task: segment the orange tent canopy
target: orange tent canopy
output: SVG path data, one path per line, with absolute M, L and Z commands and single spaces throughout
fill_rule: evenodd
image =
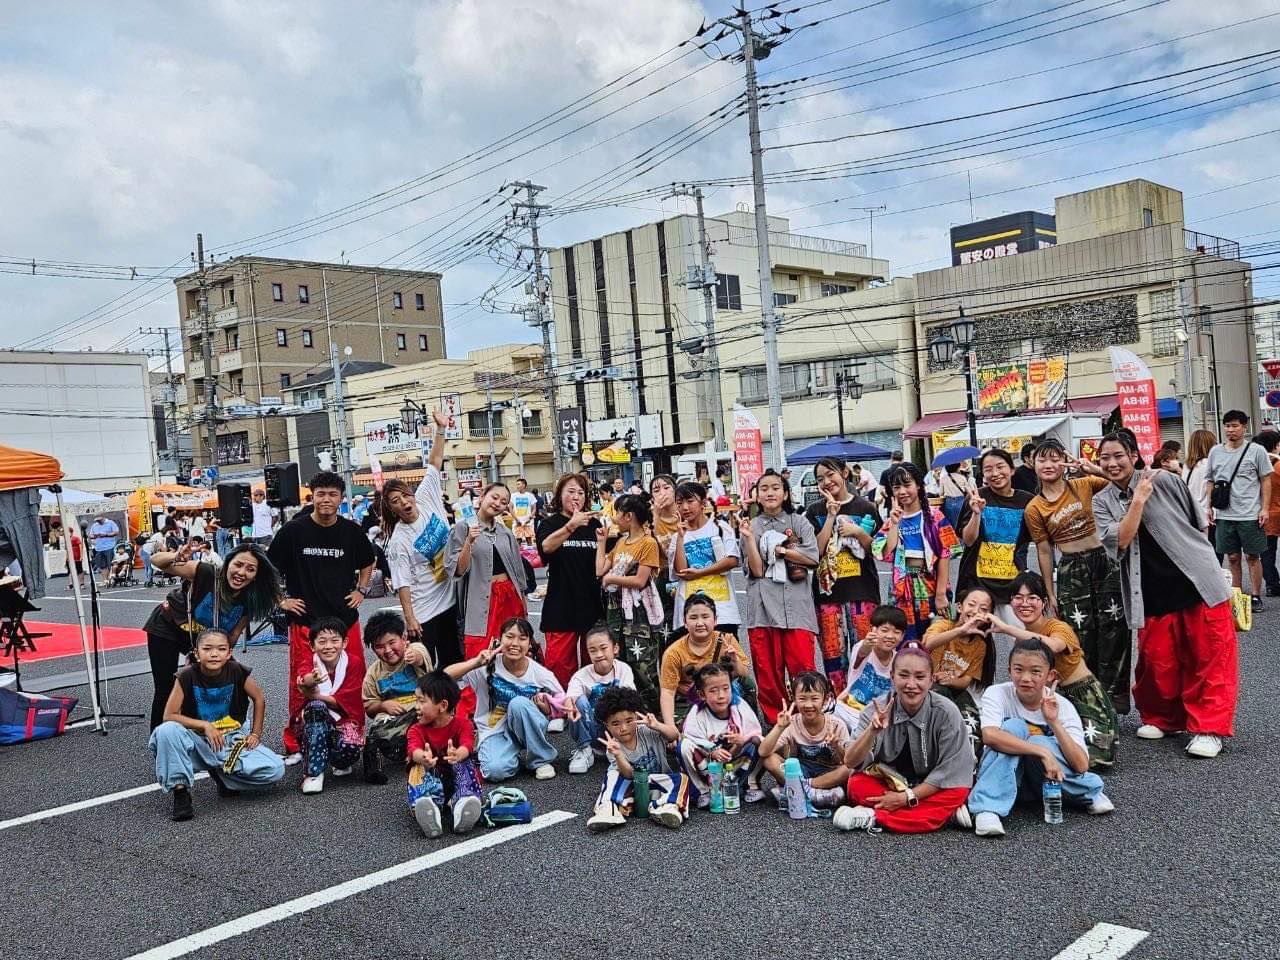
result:
M 59 461 L 52 456 L 11 447 L 0 445 L 0 491 L 4 491 L 39 486 L 46 486 L 59 482 L 63 476 Z

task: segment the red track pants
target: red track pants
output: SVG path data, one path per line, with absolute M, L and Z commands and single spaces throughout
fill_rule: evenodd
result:
M 1138 635 L 1138 652 L 1133 697 L 1142 721 L 1168 732 L 1182 731 L 1231 737 L 1238 690 L 1237 636 L 1229 601 L 1211 608 L 1201 603 L 1182 611 L 1147 618 Z
M 920 801 L 914 808 L 903 808 L 894 811 L 876 810 L 876 825 L 893 832 L 920 833 L 935 831 L 942 827 L 956 810 L 965 803 L 969 794 L 969 788 L 948 788 L 939 791 Z M 870 798 L 882 796 L 888 788 L 884 782 L 865 773 L 855 773 L 848 779 L 847 792 L 849 803 L 874 808 L 875 804 Z
M 753 627 L 748 630 L 751 658 L 753 663 L 761 711 L 769 724 L 774 724 L 785 698 L 786 692 L 784 673 L 793 678 L 803 672 L 815 670 L 815 634 L 807 630 L 766 627 Z
M 309 640 L 309 628 L 296 624 L 289 624 L 288 717 L 295 717 L 303 706 L 302 696 L 295 682 L 298 675 L 309 671 L 313 655 Z M 347 638 L 348 671 L 356 671 L 362 681 L 365 673 L 365 661 L 359 620 L 348 629 Z M 300 746 L 291 727 L 287 722 L 283 735 L 283 742 L 286 754 L 300 752 Z
M 471 659 L 485 649 L 491 639 L 500 636 L 501 625 L 511 618 L 528 616 L 524 598 L 510 578 L 491 582 L 489 608 L 485 635 L 463 635 L 463 659 Z M 469 687 L 463 687 L 459 704 L 459 712 L 469 717 L 474 715 L 476 700 L 474 691 Z
M 553 672 L 563 687 L 567 686 L 574 673 L 579 669 L 580 659 L 586 660 L 580 651 L 585 646 L 583 642 L 584 634 L 572 631 L 544 631 L 544 665 Z

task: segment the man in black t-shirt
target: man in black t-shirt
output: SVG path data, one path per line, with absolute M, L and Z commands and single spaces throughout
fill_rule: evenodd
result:
M 1015 490 L 1025 491 L 1034 495 L 1037 491 L 1038 483 L 1033 463 L 1036 447 L 1035 443 L 1028 443 L 1023 445 L 1020 451 L 1021 463 L 1013 473 L 1012 485 Z
M 308 639 L 310 624 L 321 618 L 336 617 L 348 627 L 349 669 L 364 674 L 363 647 L 360 640 L 358 607 L 363 602 L 376 559 L 373 548 L 358 524 L 337 514 L 346 487 L 340 475 L 325 471 L 311 478 L 312 511 L 298 516 L 281 527 L 271 544 L 267 555 L 282 576 L 288 596 L 279 606 L 289 615 L 290 678 L 297 676 L 311 660 L 312 652 Z M 283 736 L 289 764 L 301 759 L 299 745 L 287 725 Z M 290 682 L 288 716 L 293 716 L 302 705 L 301 692 Z

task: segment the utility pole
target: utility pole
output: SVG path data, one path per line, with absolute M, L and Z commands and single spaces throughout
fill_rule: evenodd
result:
M 708 371 L 711 377 L 711 403 L 714 408 L 712 420 L 714 434 L 713 451 L 727 450 L 725 431 L 721 376 L 715 326 L 715 305 L 714 290 L 716 285 L 715 272 L 707 239 L 702 190 L 699 185 L 685 185 L 674 188 L 670 196 L 689 196 L 695 200 L 698 226 L 700 276 L 698 285 L 702 290 L 704 305 L 706 347 L 708 359 Z
M 342 365 L 338 347 L 332 336 L 330 305 L 326 273 L 322 269 L 322 285 L 324 300 L 326 326 L 329 332 L 329 345 L 334 384 L 333 402 L 335 406 L 338 437 L 335 447 L 336 465 L 343 478 L 346 490 L 345 499 L 350 500 L 353 483 L 353 472 L 351 466 L 345 403 L 345 396 L 342 371 Z
M 1184 428 L 1184 435 L 1188 437 L 1196 427 L 1193 416 L 1194 386 L 1192 382 L 1192 353 L 1189 294 L 1185 280 L 1179 278 L 1177 286 L 1182 334 L 1182 357 L 1183 377 L 1181 402 Z
M 743 41 L 742 53 L 745 65 L 750 147 L 754 196 L 754 206 L 761 306 L 766 366 L 766 379 L 769 398 L 769 432 L 772 451 L 772 464 L 779 472 L 786 466 L 785 439 L 783 432 L 780 372 L 777 339 L 777 319 L 774 305 L 759 117 L 758 93 L 755 64 L 757 40 L 751 20 L 751 12 L 743 8 L 736 18 L 723 18 L 717 22 L 740 33 Z
M 201 323 L 202 348 L 205 388 L 205 402 L 204 423 L 206 436 L 207 466 L 216 466 L 216 377 L 213 368 L 213 336 L 211 315 L 209 310 L 208 285 L 205 267 L 203 239 L 202 234 L 198 233 L 196 238 L 199 288 L 197 305 Z
M 498 479 L 492 415 L 493 417 L 494 408 L 492 382 L 492 375 L 486 373 L 486 420 L 488 443 L 488 463 L 489 483 L 496 483 Z
M 513 209 L 526 211 L 531 235 L 530 246 L 534 273 L 533 310 L 534 322 L 541 330 L 543 345 L 544 394 L 551 423 L 551 438 L 557 475 L 570 469 L 561 447 L 551 328 L 552 318 L 547 309 L 548 280 L 544 277 L 538 230 L 538 219 L 542 211 L 548 209 L 547 205 L 535 203 L 535 197 L 546 188 L 526 180 L 515 182 L 511 186 L 525 190 L 525 201 L 512 200 Z
M 176 464 L 177 456 L 176 444 L 177 430 L 177 418 L 176 387 L 172 364 L 172 353 L 170 337 L 173 328 L 165 327 L 159 328 L 150 327 L 139 329 L 139 333 L 145 335 L 162 335 L 164 342 L 164 352 L 167 388 L 165 426 L 166 447 L 172 454 Z
M 638 356 L 635 361 L 631 381 L 631 390 L 633 410 L 635 463 L 636 467 L 634 481 L 643 487 L 643 444 L 641 426 L 639 375 L 640 360 Z
M 517 389 L 513 389 L 513 396 L 512 407 L 516 415 L 517 449 L 519 469 L 519 476 L 525 476 L 525 462 L 523 429 L 525 407 Z

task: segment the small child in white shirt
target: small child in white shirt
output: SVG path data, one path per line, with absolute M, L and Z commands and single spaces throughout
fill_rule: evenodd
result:
M 711 663 L 699 669 L 693 678 L 701 702 L 692 708 L 685 720 L 679 746 L 680 757 L 685 771 L 698 793 L 697 805 L 701 810 L 711 804 L 706 765 L 711 762 L 734 763 L 735 774 L 745 787 L 743 798 L 749 804 L 765 798 L 758 781 L 760 770 L 759 744 L 762 738 L 762 729 L 756 714 L 744 700 L 734 704 L 730 674 L 721 664 Z
M 584 639 L 590 663 L 577 671 L 569 680 L 563 704 L 564 713 L 570 724 L 570 732 L 576 746 L 570 759 L 569 770 L 570 774 L 583 774 L 589 771 L 594 763 L 598 752 L 595 748 L 602 741 L 602 721 L 596 714 L 596 707 L 603 693 L 615 687 L 636 688 L 634 674 L 630 665 L 618 659 L 619 647 L 605 623 L 600 623 L 589 629 Z

